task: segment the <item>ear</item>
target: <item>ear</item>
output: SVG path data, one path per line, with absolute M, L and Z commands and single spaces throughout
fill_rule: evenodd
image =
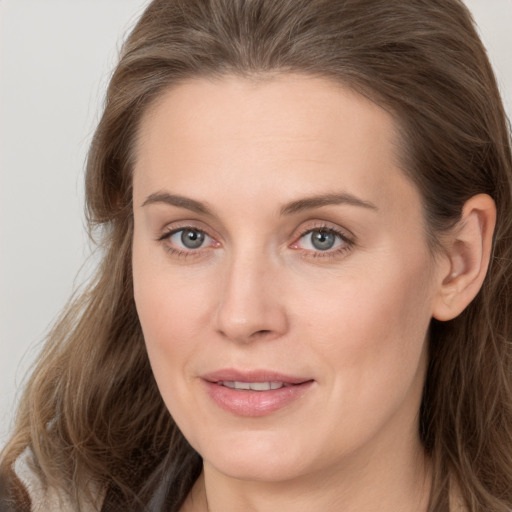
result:
M 468 200 L 464 206 L 460 220 L 444 240 L 443 244 L 448 264 L 440 265 L 441 273 L 439 286 L 435 299 L 433 317 L 441 321 L 451 320 L 460 314 L 474 298 L 480 289 L 486 275 L 492 251 L 493 236 L 496 220 L 496 208 L 493 200 L 488 194 L 479 194 Z

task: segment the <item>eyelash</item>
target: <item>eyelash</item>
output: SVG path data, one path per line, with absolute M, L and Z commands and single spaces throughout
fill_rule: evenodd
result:
M 177 248 L 168 243 L 172 236 L 183 231 L 193 231 L 200 234 L 212 239 L 205 231 L 194 226 L 187 225 L 185 226 L 181 226 L 177 228 L 173 228 L 168 230 L 160 237 L 158 239 L 159 242 L 163 243 L 165 250 L 172 255 L 181 258 L 187 258 L 201 256 L 201 250 L 205 247 L 201 247 L 196 250 L 192 249 L 185 250 Z
M 334 259 L 338 258 L 348 251 L 351 250 L 355 243 L 351 237 L 327 224 L 319 224 L 304 230 L 296 237 L 294 242 L 289 246 L 293 249 L 301 252 L 303 257 L 308 258 L 329 258 Z M 174 235 L 183 231 L 189 230 L 203 235 L 213 240 L 213 238 L 208 235 L 206 231 L 191 225 L 188 225 L 170 229 L 157 239 L 157 241 L 163 243 L 165 250 L 172 255 L 180 258 L 201 257 L 203 250 L 208 247 L 200 247 L 197 249 L 191 249 L 185 250 L 177 248 L 169 243 L 170 238 Z M 334 235 L 341 243 L 340 246 L 334 249 L 318 250 L 302 249 L 296 246 L 300 240 L 309 234 L 316 232 L 321 232 Z
M 353 238 L 327 224 L 321 224 L 309 227 L 300 233 L 291 246 L 293 249 L 301 251 L 306 258 L 327 258 L 334 259 L 338 258 L 348 251 L 351 250 L 355 243 Z M 339 247 L 333 249 L 319 250 L 302 249 L 299 247 L 294 247 L 301 239 L 309 234 L 319 232 L 334 235 L 341 243 Z

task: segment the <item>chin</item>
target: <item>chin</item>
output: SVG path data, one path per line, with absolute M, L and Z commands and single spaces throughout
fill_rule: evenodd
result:
M 281 482 L 291 480 L 300 476 L 308 471 L 308 459 L 304 442 L 300 443 L 279 436 L 274 432 L 248 432 L 238 435 L 231 435 L 222 439 L 217 439 L 213 445 L 205 449 L 199 446 L 199 451 L 203 456 L 204 462 L 212 467 L 217 471 L 227 476 L 241 480 L 265 482 Z
M 230 457 L 219 460 L 205 461 L 205 463 L 215 468 L 216 471 L 228 477 L 244 481 L 259 482 L 272 482 L 276 483 L 294 480 L 303 474 L 299 469 L 296 461 L 284 460 L 282 456 L 279 458 L 261 456 L 258 458 L 248 456 L 244 458 L 238 457 L 234 458 Z

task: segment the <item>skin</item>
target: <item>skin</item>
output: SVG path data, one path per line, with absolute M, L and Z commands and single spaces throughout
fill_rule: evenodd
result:
M 427 247 L 426 230 L 419 192 L 403 173 L 396 154 L 399 143 L 391 115 L 362 96 L 324 79 L 286 75 L 256 81 L 234 77 L 191 80 L 165 92 L 141 120 L 133 183 L 134 215 L 133 270 L 135 300 L 154 374 L 164 401 L 186 438 L 204 459 L 204 470 L 182 510 L 187 512 L 274 511 L 426 511 L 429 488 L 429 465 L 418 436 L 418 416 L 427 360 L 426 340 L 429 322 L 435 315 L 450 317 L 450 299 L 458 296 L 454 282 L 467 274 L 464 257 L 433 256 Z M 259 417 L 241 416 L 220 408 L 206 393 L 202 375 L 223 368 L 272 370 L 314 380 L 303 396 L 276 411 Z M 195 250 L 184 246 L 180 237 L 182 228 L 193 228 L 205 234 L 204 244 Z M 334 203 L 282 210 L 301 199 L 343 193 Z M 326 229 L 335 239 L 334 247 L 326 251 L 315 247 L 310 236 Z M 467 209 L 468 226 L 481 226 L 481 207 Z M 179 195 L 202 204 L 170 204 L 163 194 Z

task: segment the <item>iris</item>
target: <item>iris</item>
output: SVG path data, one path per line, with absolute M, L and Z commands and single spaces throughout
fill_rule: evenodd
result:
M 180 238 L 183 245 L 184 246 L 189 249 L 195 249 L 201 247 L 204 242 L 205 238 L 205 234 L 199 231 L 191 229 L 185 229 L 181 231 L 181 236 Z
M 329 231 L 323 230 L 315 231 L 311 232 L 311 243 L 313 247 L 319 250 L 323 251 L 331 249 L 334 245 L 336 241 L 336 235 Z

